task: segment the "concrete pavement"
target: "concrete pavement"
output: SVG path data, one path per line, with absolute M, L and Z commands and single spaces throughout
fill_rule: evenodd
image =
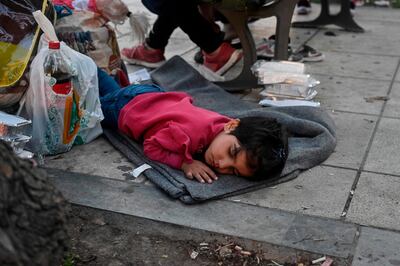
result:
M 400 73 L 400 9 L 361 7 L 356 10 L 355 20 L 366 30 L 364 34 L 345 32 L 336 28 L 312 29 L 292 28 L 290 34 L 293 48 L 305 43 L 325 53 L 325 60 L 317 63 L 306 63 L 307 71 L 321 81 L 316 99 L 331 114 L 337 125 L 338 144 L 334 153 L 321 165 L 304 172 L 295 180 L 270 188 L 266 188 L 234 197 L 193 206 L 186 206 L 167 197 L 142 176 L 134 178 L 127 173 L 135 167 L 101 137 L 88 145 L 75 147 L 69 153 L 46 158 L 46 166 L 82 174 L 71 174 L 64 172 L 52 172 L 52 179 L 68 199 L 77 204 L 224 234 L 232 235 L 294 249 L 332 256 L 345 265 L 400 265 Z M 193 56 L 198 48 L 178 29 L 172 37 L 166 51 L 167 58 L 177 54 L 193 63 Z M 251 25 L 255 40 L 273 34 L 275 19 L 263 19 Z M 259 101 L 259 89 L 251 89 L 235 95 L 246 101 Z M 139 1 L 127 1 L 131 11 L 145 10 Z M 126 37 L 120 40 L 121 48 L 131 45 Z M 319 13 L 316 4 L 313 13 L 307 20 Z M 239 69 L 234 69 L 227 75 L 234 75 Z M 385 96 L 388 100 L 380 100 L 375 96 Z M 134 71 L 139 67 L 129 67 L 129 71 Z M 335 36 L 326 35 L 327 31 L 333 32 Z M 124 24 L 120 31 L 128 30 Z

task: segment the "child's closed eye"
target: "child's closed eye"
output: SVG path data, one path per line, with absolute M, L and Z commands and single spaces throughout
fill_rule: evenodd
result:
M 238 153 L 239 153 L 241 149 L 240 146 L 233 145 L 230 150 L 230 155 L 232 158 L 236 157 Z

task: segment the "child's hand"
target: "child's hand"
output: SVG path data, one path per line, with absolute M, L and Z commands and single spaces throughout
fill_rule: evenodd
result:
M 184 162 L 181 167 L 182 171 L 183 171 L 188 179 L 192 179 L 194 178 L 201 183 L 212 183 L 213 181 L 218 179 L 212 169 L 202 162 L 197 160 L 193 160 L 193 162 L 189 164 Z

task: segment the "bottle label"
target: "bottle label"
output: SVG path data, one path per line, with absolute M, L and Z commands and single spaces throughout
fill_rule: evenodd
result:
M 66 95 L 70 93 L 72 87 L 72 83 L 70 79 L 69 81 L 68 81 L 61 83 L 57 83 L 52 86 L 53 91 L 58 94 L 64 94 Z
M 58 81 L 55 79 L 56 78 L 50 77 L 49 76 L 48 81 L 49 86 L 53 87 L 56 83 Z

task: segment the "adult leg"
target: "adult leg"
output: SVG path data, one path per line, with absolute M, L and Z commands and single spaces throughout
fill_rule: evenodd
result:
M 164 50 L 172 33 L 177 27 L 175 20 L 171 20 L 168 16 L 161 14 L 157 18 L 148 37 L 144 43 L 140 45 L 130 48 L 126 48 L 122 49 L 121 54 L 123 59 L 127 62 L 131 64 L 141 65 L 146 67 L 153 68 L 159 67 L 164 61 L 165 63 Z
M 158 10 L 158 14 L 157 25 L 153 29 L 147 41 L 148 47 L 144 45 L 122 50 L 122 55 L 125 61 L 134 64 L 138 64 L 149 67 L 158 67 L 165 61 L 163 48 L 167 45 L 168 40 L 174 29 L 178 26 L 189 36 L 189 38 L 201 48 L 205 55 L 204 66 L 217 74 L 222 75 L 240 59 L 241 53 L 228 44 L 223 42 L 224 34 L 221 32 L 215 32 L 212 26 L 200 13 L 198 9 L 198 3 L 193 0 L 170 0 L 162 8 Z M 166 25 L 170 26 L 167 29 Z
M 228 70 L 241 58 L 241 52 L 233 48 L 230 44 L 223 42 L 224 36 L 224 32 L 216 32 L 213 27 L 207 19 L 203 17 L 199 11 L 197 3 L 195 1 L 181 0 L 174 0 L 178 3 L 175 7 L 176 10 L 180 15 L 175 16 L 179 27 L 189 36 L 189 38 L 201 48 L 204 56 L 204 66 L 219 75 L 223 75 Z
M 216 32 L 213 28 L 209 21 L 202 16 L 198 8 L 198 2 L 194 0 L 170 0 L 166 1 L 147 1 L 143 1 L 143 4 L 150 10 L 158 15 L 157 19 L 154 24 L 147 40 L 146 41 L 151 48 L 163 50 L 166 46 L 171 35 L 176 28 L 179 27 L 188 35 L 191 40 L 208 53 L 215 51 L 221 44 L 223 40 L 223 34 Z
M 196 1 L 190 0 L 169 0 L 167 4 L 162 5 L 162 9 L 157 12 L 158 16 L 146 41 L 147 47 L 144 45 L 139 46 L 128 49 L 123 49 L 122 53 L 127 62 L 135 64 L 136 63 L 151 67 L 156 67 L 159 65 L 155 64 L 150 65 L 143 61 L 151 61 L 148 63 L 156 63 L 159 61 L 163 61 L 164 58 L 161 57 L 160 52 L 163 54 L 165 48 L 171 35 L 176 28 L 179 27 L 188 35 L 191 40 L 207 53 L 214 52 L 223 43 L 223 33 L 214 31 L 212 25 L 200 14 Z M 157 51 L 152 51 L 153 49 Z
M 204 18 L 199 11 L 196 1 L 184 0 L 175 0 L 175 7 L 169 6 L 167 14 L 174 14 L 173 18 L 171 15 L 170 15 L 171 19 L 174 19 L 179 27 L 185 32 L 194 43 L 198 45 L 201 49 L 207 53 L 211 53 L 217 50 L 221 45 L 223 41 L 224 35 L 222 32 L 216 32 L 213 28 L 209 21 Z
M 168 15 L 160 14 L 153 25 L 152 29 L 149 34 L 148 38 L 146 40 L 146 44 L 151 47 L 149 48 L 164 50 L 168 43 L 169 39 L 171 36 L 173 32 L 178 26 L 177 21 L 176 23 L 175 19 Z
M 129 48 L 125 48 L 121 50 L 122 57 L 125 61 L 131 64 L 143 65 L 144 67 L 155 68 L 161 65 L 165 61 L 164 50 L 172 33 L 178 26 L 173 14 L 169 14 L 166 10 L 170 5 L 174 6 L 175 2 L 171 0 L 171 4 L 169 1 L 143 1 L 143 3 L 149 10 L 158 15 L 158 16 L 146 40 L 143 44 Z

